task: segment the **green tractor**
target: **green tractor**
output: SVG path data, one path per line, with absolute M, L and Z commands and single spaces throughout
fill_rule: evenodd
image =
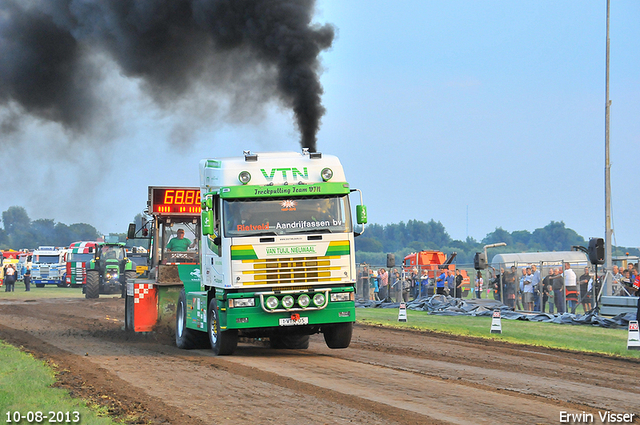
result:
M 87 276 L 84 291 L 86 298 L 99 298 L 99 294 L 115 294 L 120 293 L 123 297 L 126 292 L 127 282 L 136 278 L 136 273 L 135 264 L 127 257 L 124 243 L 99 243 L 95 250 L 95 257 L 89 263 L 87 269 Z

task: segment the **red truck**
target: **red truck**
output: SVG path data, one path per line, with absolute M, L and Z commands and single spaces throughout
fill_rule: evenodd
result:
M 97 243 L 94 241 L 79 241 L 71 244 L 67 255 L 66 272 L 66 278 L 65 280 L 66 286 L 77 287 L 81 287 L 86 284 L 87 271 L 87 265 L 94 257 L 94 253 Z
M 426 269 L 430 279 L 435 279 L 441 270 L 446 269 L 456 271 L 456 265 L 452 263 L 457 254 L 455 252 L 448 257 L 443 252 L 432 250 L 424 250 L 426 251 L 415 252 L 408 255 L 403 259 L 403 267 L 405 271 L 410 273 L 415 266 L 418 270 L 419 274 L 422 274 L 422 270 Z M 459 269 L 463 278 L 462 291 L 462 296 L 466 297 L 470 290 L 470 279 L 466 269 Z

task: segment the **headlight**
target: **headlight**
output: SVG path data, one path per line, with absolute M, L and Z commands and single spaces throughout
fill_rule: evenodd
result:
M 278 301 L 277 297 L 273 296 L 269 296 L 271 297 L 268 297 L 265 303 L 267 308 L 271 310 L 277 308 L 279 302 Z
M 246 171 L 242 171 L 239 175 L 238 177 L 239 181 L 243 184 L 247 184 L 251 179 L 251 177 L 250 173 Z
M 331 293 L 330 298 L 331 301 L 333 302 L 350 301 L 351 299 L 351 292 L 343 292 L 339 293 Z
M 316 293 L 313 297 L 313 303 L 318 307 L 322 306 L 325 302 L 326 299 L 324 294 L 322 293 Z
M 255 306 L 255 299 L 253 298 L 243 298 L 239 299 L 229 299 L 229 308 L 240 307 L 251 307 Z
M 324 168 L 321 172 L 321 176 L 324 181 L 326 181 L 330 180 L 333 176 L 333 171 L 329 168 Z
M 304 308 L 308 307 L 311 301 L 311 298 L 306 294 L 301 294 L 298 299 L 298 303 L 300 307 Z
M 292 307 L 294 303 L 294 298 L 290 295 L 288 295 L 282 298 L 282 304 L 284 308 L 288 309 Z

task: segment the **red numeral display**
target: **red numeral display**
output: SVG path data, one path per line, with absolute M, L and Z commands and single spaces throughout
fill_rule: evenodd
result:
M 200 215 L 201 211 L 201 198 L 199 189 L 161 188 L 154 188 L 152 198 L 153 208 L 153 212 L 164 214 Z

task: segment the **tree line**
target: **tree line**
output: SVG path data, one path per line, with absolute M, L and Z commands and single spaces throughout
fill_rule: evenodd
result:
M 564 223 L 552 221 L 545 227 L 536 229 L 532 232 L 521 230 L 509 232 L 499 227 L 479 241 L 469 237 L 464 241 L 452 239 L 442 224 L 433 220 L 426 223 L 419 220 L 410 220 L 406 222 L 385 225 L 373 224 L 368 225 L 364 234 L 355 239 L 356 253 L 356 263 L 366 262 L 375 265 L 385 265 L 387 253 L 395 253 L 397 265 L 410 253 L 425 250 L 437 250 L 449 255 L 456 253 L 456 264 L 472 264 L 475 252 L 482 252 L 485 245 L 503 242 L 508 246 L 491 249 L 488 260 L 490 261 L 493 255 L 501 253 L 548 251 L 569 251 L 574 246 L 587 247 L 588 241 L 572 229 L 566 227 Z M 31 220 L 23 207 L 12 206 L 2 213 L 2 222 L 3 226 L 0 230 L 0 249 L 34 249 L 40 246 L 69 246 L 72 242 L 97 240 L 101 235 L 92 225 L 81 223 L 68 225 L 49 219 Z M 640 251 L 636 248 L 613 247 L 613 256 L 622 256 L 626 254 L 640 256 Z M 149 241 L 136 239 L 127 241 L 128 245 L 146 245 Z M 134 219 L 137 229 L 141 228 L 142 217 L 139 213 Z M 116 234 L 121 241 L 126 241 L 126 233 Z
M 452 239 L 440 222 L 430 221 L 426 223 L 418 220 L 410 220 L 406 223 L 402 222 L 384 225 L 374 224 L 368 225 L 364 234 L 355 239 L 357 263 L 365 262 L 374 265 L 385 265 L 387 253 L 395 254 L 397 265 L 409 253 L 425 250 L 437 250 L 449 255 L 456 253 L 456 264 L 472 264 L 475 252 L 482 252 L 485 245 L 503 242 L 508 245 L 492 249 L 488 256 L 489 262 L 495 254 L 521 252 L 568 251 L 574 246 L 588 247 L 588 241 L 572 229 L 566 227 L 564 222 L 551 221 L 546 227 L 536 229 L 532 232 L 521 230 L 509 232 L 499 227 L 479 241 L 469 237 L 464 241 Z M 634 255 L 640 255 L 640 251 L 636 248 L 613 247 L 613 256 Z
M 31 220 L 24 208 L 19 206 L 12 206 L 2 213 L 2 221 L 3 227 L 0 231 L 0 249 L 34 249 L 40 246 L 52 246 L 63 247 L 77 241 L 95 241 L 101 234 L 91 225 L 83 223 L 77 223 L 68 225 L 49 219 L 43 219 Z

